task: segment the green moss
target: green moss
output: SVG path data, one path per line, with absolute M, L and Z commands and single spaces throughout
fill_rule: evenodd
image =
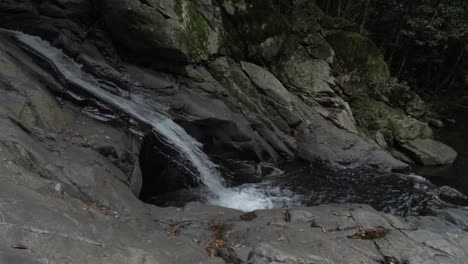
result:
M 366 95 L 359 95 L 352 98 L 349 103 L 351 107 L 359 129 L 360 133 L 368 137 L 373 137 L 376 131 L 381 129 L 383 124 L 393 116 L 398 115 L 397 111 L 393 109 L 384 103 L 375 100 L 370 98 Z
M 357 69 L 366 80 L 370 83 L 382 82 L 388 79 L 390 75 L 388 67 L 380 51 L 371 40 L 357 33 L 341 31 L 328 37 L 328 41 L 335 51 L 338 60 L 343 61 L 348 70 L 353 70 Z
M 328 43 L 322 36 L 320 33 L 309 34 L 303 41 L 303 44 L 305 44 L 306 48 L 310 55 L 316 58 L 326 59 L 332 56 L 333 56 L 333 51 L 331 47 Z
M 175 0 L 174 7 L 174 12 L 180 17 L 182 17 L 183 13 L 183 9 L 182 0 Z
M 201 15 L 193 4 L 189 2 L 185 4 L 181 3 L 182 17 L 182 21 L 184 26 L 178 33 L 178 38 L 181 43 L 183 43 L 187 50 L 187 52 L 191 59 L 198 60 L 207 59 L 208 53 L 208 49 L 207 47 L 211 30 L 209 25 L 205 18 Z

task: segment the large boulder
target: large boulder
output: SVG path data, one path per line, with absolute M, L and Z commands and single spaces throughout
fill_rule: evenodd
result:
M 144 54 L 150 53 L 154 56 L 178 61 L 198 61 L 207 59 L 212 55 L 217 53 L 220 46 L 220 28 L 216 26 L 215 15 L 216 9 L 207 1 L 191 1 L 171 0 L 159 1 L 157 3 L 134 0 L 107 0 L 102 2 L 103 17 L 109 31 L 115 40 L 133 53 Z M 204 2 L 204 6 L 197 2 Z
M 382 54 L 380 51 L 371 40 L 357 33 L 341 31 L 326 37 L 329 43 L 333 48 L 336 54 L 338 60 L 342 61 L 347 70 L 352 71 L 358 70 L 358 71 L 366 81 L 372 83 L 386 81 L 390 76 L 390 72 Z
M 429 139 L 416 139 L 414 140 L 408 141 L 401 145 L 401 149 L 402 148 L 417 161 L 422 165 L 430 166 L 435 165 L 441 165 L 450 164 L 454 162 L 457 156 L 457 152 L 450 147 L 440 142 Z
M 391 128 L 396 139 L 400 141 L 411 140 L 418 138 L 430 138 L 433 134 L 432 130 L 427 123 L 425 123 L 414 118 L 408 117 L 398 117 L 391 119 Z

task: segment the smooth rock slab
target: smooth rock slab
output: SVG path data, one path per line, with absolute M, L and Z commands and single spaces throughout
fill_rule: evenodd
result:
M 415 159 L 421 164 L 426 166 L 450 164 L 454 162 L 457 156 L 457 152 L 450 147 L 440 142 L 428 139 L 416 139 L 404 143 L 401 147 L 405 150 Z

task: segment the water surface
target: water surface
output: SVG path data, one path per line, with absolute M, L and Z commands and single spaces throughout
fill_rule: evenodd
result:
M 447 185 L 456 189 L 468 196 L 468 109 L 459 108 L 455 117 L 457 122 L 454 125 L 448 126 L 436 131 L 436 138 L 454 148 L 458 152 L 458 156 L 456 160 L 452 165 L 440 167 L 425 167 L 417 169 L 416 173 L 429 179 L 433 183 L 437 185 Z

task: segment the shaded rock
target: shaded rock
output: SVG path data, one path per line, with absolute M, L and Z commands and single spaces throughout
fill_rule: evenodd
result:
M 301 35 L 306 35 L 312 32 L 316 32 L 320 31 L 320 27 L 319 23 L 321 19 L 325 16 L 324 12 L 317 6 L 315 2 L 311 1 L 305 1 L 301 0 L 290 3 L 284 5 L 290 5 L 291 11 L 288 15 L 289 21 L 288 21 L 291 28 L 296 34 Z
M 331 87 L 329 86 L 335 82 L 329 65 L 324 59 L 314 59 L 310 57 L 306 49 L 300 45 L 299 40 L 291 37 L 285 47 L 285 53 L 279 61 L 274 71 L 282 82 L 288 86 L 290 90 L 310 96 L 314 94 L 335 94 Z
M 391 78 L 385 81 L 377 83 L 373 83 L 370 88 L 369 93 L 372 97 L 391 105 L 399 108 L 405 112 L 408 115 L 415 117 L 422 117 L 427 111 L 427 107 L 426 103 L 422 100 L 418 94 L 414 92 L 408 84 L 400 81 L 396 78 Z
M 416 162 L 413 159 L 404 153 L 398 150 L 394 149 L 393 149 L 389 151 L 392 155 L 394 157 L 399 160 L 408 164 L 413 164 Z
M 434 165 L 440 165 L 449 164 L 454 162 L 457 156 L 457 152 L 450 147 L 440 142 L 428 139 L 415 139 L 408 141 L 404 142 L 401 146 L 406 152 L 420 164 L 429 166 Z
M 323 59 L 329 63 L 333 63 L 334 59 L 335 53 L 331 46 L 328 43 L 323 36 L 318 33 L 313 33 L 315 34 L 311 34 L 304 38 L 303 42 L 306 49 L 310 56 L 317 59 Z
M 213 54 L 217 53 L 220 44 L 219 39 L 220 29 L 215 26 L 216 21 L 208 19 L 195 3 L 191 1 L 162 1 L 157 4 L 146 4 L 136 0 L 111 0 L 102 2 L 103 17 L 107 27 L 115 40 L 123 45 L 134 53 L 141 54 L 144 52 L 150 52 L 155 56 L 173 60 L 188 61 L 197 61 L 206 59 Z M 212 15 L 215 11 L 212 5 L 205 5 L 202 7 L 209 10 Z
M 428 122 L 428 124 L 432 126 L 433 127 L 437 128 L 441 128 L 444 127 L 444 124 L 442 120 L 436 119 L 429 119 Z
M 286 106 L 291 105 L 292 98 L 291 100 L 292 95 L 286 90 L 278 79 L 271 73 L 261 67 L 251 63 L 245 62 L 241 62 L 241 66 L 244 71 L 249 77 L 256 86 L 262 90 L 262 92 L 268 96 L 272 97 L 272 99 Z
M 255 162 L 232 160 L 223 159 L 220 163 L 223 167 L 223 173 L 224 177 L 228 179 L 231 182 L 236 184 L 251 183 L 259 183 L 262 179 L 262 175 L 259 166 Z
M 428 125 L 428 124 L 418 120 L 414 118 L 407 117 L 397 118 L 391 119 L 391 128 L 396 139 L 400 141 L 408 140 L 412 140 L 418 138 L 428 138 L 432 137 L 432 129 Z
M 439 196 L 442 200 L 455 205 L 464 206 L 468 206 L 468 197 L 457 190 L 448 186 L 443 186 L 439 188 L 438 189 Z
M 382 132 L 378 131 L 377 131 L 375 135 L 375 140 L 378 145 L 385 149 L 389 148 L 388 147 L 388 144 L 385 138 L 385 136 Z
M 346 68 L 350 71 L 357 69 L 368 82 L 372 83 L 385 81 L 391 76 L 387 65 L 384 60 L 382 53 L 380 51 L 371 40 L 357 33 L 340 31 L 338 32 L 327 36 L 327 40 L 334 50 L 338 59 L 344 62 Z
M 148 201 L 153 197 L 162 194 L 172 192 L 191 187 L 195 187 L 199 184 L 198 179 L 198 175 L 192 166 L 179 151 L 162 136 L 154 132 L 146 135 L 142 144 L 142 148 L 139 156 L 143 182 L 140 197 L 144 201 Z
M 241 59 L 252 58 L 261 58 L 262 54 L 267 54 L 266 59 L 274 57 L 279 50 L 283 39 L 282 35 L 288 32 L 288 22 L 286 17 L 282 15 L 278 7 L 278 3 L 272 0 L 263 0 L 252 2 L 242 0 L 240 1 L 222 0 L 219 7 L 223 9 L 223 24 L 226 34 L 226 40 L 230 55 Z

